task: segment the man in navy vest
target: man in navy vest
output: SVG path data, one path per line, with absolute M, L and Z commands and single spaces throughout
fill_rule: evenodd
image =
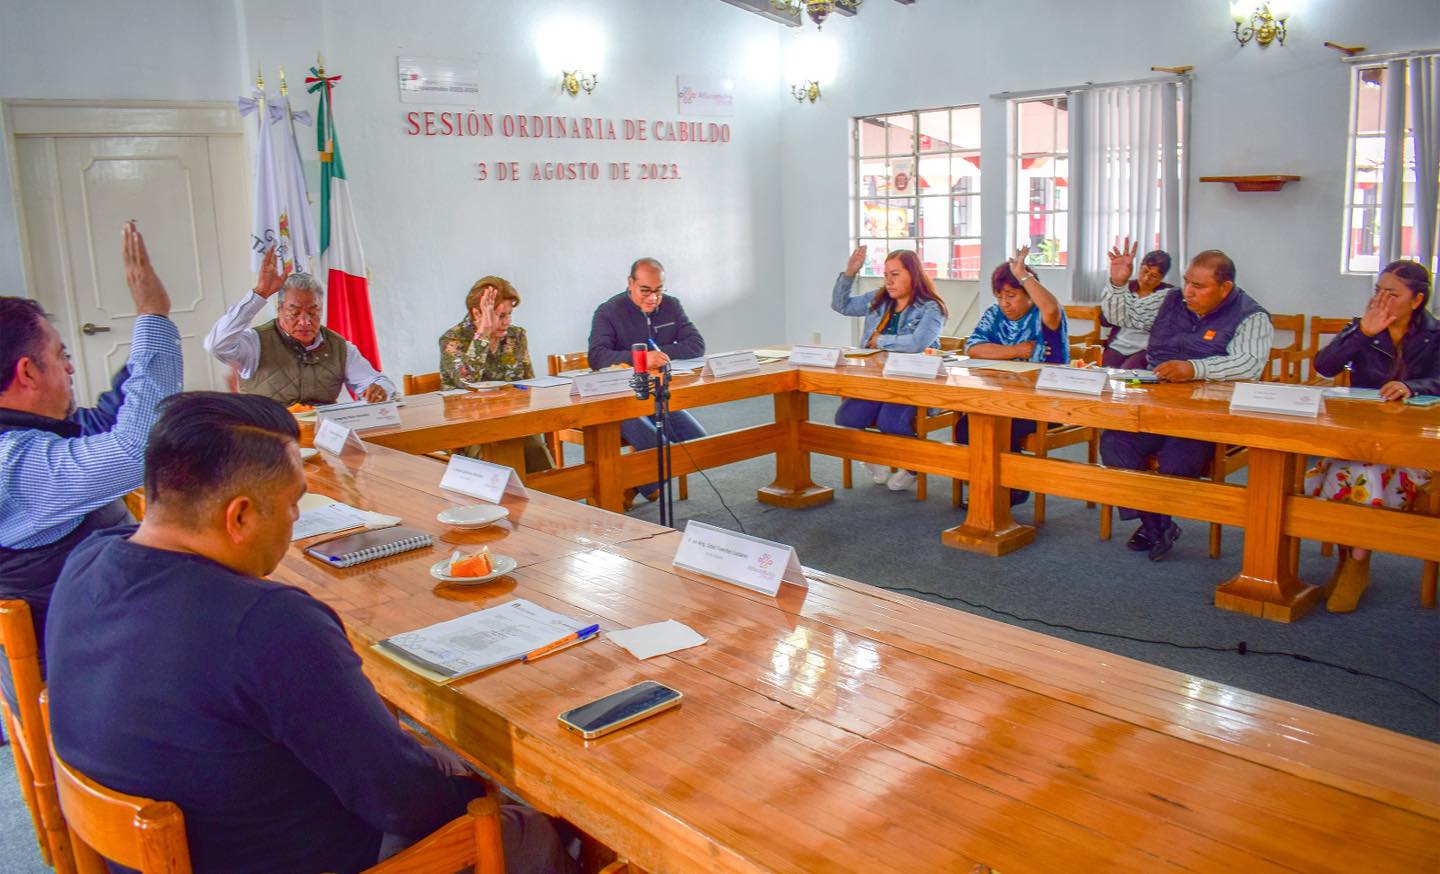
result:
M 1163 382 L 1180 382 L 1196 380 L 1227 381 L 1258 379 L 1264 369 L 1274 335 L 1268 312 L 1235 283 L 1236 271 L 1233 261 L 1220 250 L 1207 250 L 1196 255 L 1185 272 L 1183 288 L 1169 291 L 1150 324 L 1122 325 L 1151 332 L 1146 351 L 1149 366 Z M 1156 457 L 1159 474 L 1200 477 L 1215 450 L 1212 442 L 1156 434 L 1107 431 L 1102 436 L 1100 446 L 1103 463 L 1109 467 L 1146 471 L 1150 456 Z M 1169 515 L 1121 508 L 1121 518 L 1139 518 L 1141 523 L 1126 545 L 1132 550 L 1148 552 L 1149 560 L 1159 560 L 1171 550 L 1181 530 Z
M 0 599 L 24 599 L 30 606 L 44 671 L 43 629 L 52 590 L 69 552 L 93 531 L 131 521 L 121 497 L 142 484 L 145 444 L 160 401 L 182 388 L 182 360 L 179 332 L 168 316 L 171 300 L 151 264 L 141 234 L 128 222 L 122 231 L 122 256 L 136 315 L 127 363 L 94 409 L 75 409 L 71 358 L 60 335 L 34 299 L 0 297 Z M 8 665 L 0 661 L 0 688 L 14 707 L 14 695 Z

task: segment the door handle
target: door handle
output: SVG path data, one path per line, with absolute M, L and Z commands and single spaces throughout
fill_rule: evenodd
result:
M 88 336 L 100 333 L 109 332 L 113 329 L 107 326 L 98 326 L 92 323 L 86 322 L 81 328 L 82 333 Z

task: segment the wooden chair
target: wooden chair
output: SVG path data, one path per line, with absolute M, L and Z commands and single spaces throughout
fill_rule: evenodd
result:
M 1103 359 L 1104 347 L 1100 345 L 1076 344 L 1071 344 L 1069 356 L 1071 361 L 1081 361 L 1094 366 L 1102 365 Z
M 413 395 L 439 391 L 442 385 L 440 371 L 417 374 L 403 374 L 403 394 L 408 397 Z
M 72 835 L 80 874 L 107 872 L 105 859 L 147 874 L 188 874 L 192 871 L 182 811 L 174 803 L 125 794 L 101 785 L 68 764 L 51 748 L 60 804 Z M 452 872 L 472 867 L 476 874 L 504 874 L 504 861 L 498 801 L 493 793 L 468 803 L 467 812 L 403 851 L 366 870 L 368 874 L 410 874 Z M 42 694 L 40 702 L 47 738 L 50 726 L 48 703 Z
M 1309 321 L 1308 345 L 1304 348 L 1286 353 L 1288 375 L 1282 381 L 1312 385 L 1332 383 L 1331 379 L 1320 376 L 1314 369 L 1314 356 L 1329 341 L 1324 338 L 1332 337 L 1344 329 L 1351 322 L 1350 318 L 1337 318 L 1311 317 Z M 1332 382 L 1336 385 L 1348 385 L 1348 372 L 1343 372 Z
M 1071 344 L 1099 346 L 1102 342 L 1102 333 L 1103 329 L 1101 308 L 1097 305 L 1072 305 L 1064 306 Z
M 561 372 L 589 368 L 588 351 L 579 351 L 570 353 L 552 354 L 547 356 L 547 370 L 550 376 L 558 376 Z M 578 429 L 564 429 L 560 431 L 547 433 L 544 438 L 558 467 L 564 467 L 563 444 L 567 443 L 579 445 L 583 445 L 583 432 Z M 688 500 L 688 475 L 682 473 L 678 478 L 678 491 L 680 500 Z
M 0 643 L 5 649 L 16 694 L 18 712 L 13 712 L 0 694 L 0 713 L 9 736 L 21 793 L 29 810 L 43 861 L 63 874 L 76 871 L 76 863 L 56 789 L 55 777 L 51 763 L 48 735 L 42 714 L 41 701 L 44 684 L 40 674 L 38 652 L 31 612 L 27 603 L 21 600 L 0 601 Z
M 145 513 L 145 499 L 143 487 L 132 490 L 124 496 L 123 500 L 132 517 L 137 521 L 143 521 Z
M 1276 333 L 1285 332 L 1289 334 L 1289 341 L 1273 343 L 1265 369 L 1261 376 L 1262 381 L 1279 382 L 1288 382 L 1289 363 L 1293 355 L 1301 350 L 1304 338 L 1305 314 L 1271 314 L 1270 319 Z M 1284 340 L 1283 336 L 1276 336 L 1277 341 Z
M 939 347 L 942 352 L 957 351 L 963 350 L 967 336 L 951 336 L 943 335 L 939 337 Z
M 1248 452 L 1246 447 L 1216 443 L 1212 458 L 1201 475 L 1217 483 L 1224 483 L 1229 475 L 1245 467 L 1248 462 Z M 1209 536 L 1208 553 L 1210 558 L 1218 559 L 1221 553 L 1223 525 L 1211 522 L 1209 526 Z M 1100 505 L 1100 539 L 1109 540 L 1112 535 L 1111 505 Z M 1149 470 L 1154 473 L 1157 469 L 1157 459 L 1152 455 L 1149 461 Z

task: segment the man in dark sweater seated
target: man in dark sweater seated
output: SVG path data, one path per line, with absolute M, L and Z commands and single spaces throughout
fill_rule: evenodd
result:
M 664 294 L 664 266 L 656 258 L 640 258 L 632 264 L 626 290 L 606 300 L 594 312 L 589 340 L 588 359 L 591 368 L 600 369 L 619 363 L 630 364 L 633 343 L 649 344 L 649 364 L 653 367 L 678 359 L 696 358 L 705 355 L 705 341 L 677 299 Z M 653 416 L 626 420 L 621 426 L 622 438 L 637 450 L 653 449 L 658 443 Z M 685 441 L 706 435 L 704 429 L 688 411 L 672 411 L 667 418 L 667 435 L 671 441 Z M 651 483 L 639 490 L 652 501 L 656 496 L 658 484 Z
M 177 803 L 184 815 L 191 857 L 196 872 L 354 872 L 376 863 L 384 836 L 416 840 L 457 816 L 484 788 L 450 768 L 400 728 L 365 676 L 335 612 L 300 589 L 264 580 L 285 554 L 306 485 L 297 446 L 298 426 L 282 405 L 262 396 L 203 392 L 178 395 L 165 401 L 145 454 L 146 519 L 138 529 L 129 526 L 99 531 L 73 551 L 57 584 L 48 617 L 52 735 L 57 754 L 91 778 L 118 791 Z M 570 866 L 548 821 L 534 811 L 505 807 L 504 836 L 509 871 L 568 871 Z

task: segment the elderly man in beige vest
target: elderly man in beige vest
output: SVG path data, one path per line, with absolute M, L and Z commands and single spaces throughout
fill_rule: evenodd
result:
M 283 404 L 323 405 L 335 402 L 343 385 L 368 402 L 384 401 L 395 394 L 395 385 L 365 359 L 353 343 L 322 325 L 323 288 L 311 274 L 278 272 L 274 250 L 266 255 L 255 291 L 225 312 L 205 338 L 205 350 L 235 369 L 242 391 L 266 396 Z M 249 325 L 271 296 L 277 296 L 276 318 L 253 329 Z

